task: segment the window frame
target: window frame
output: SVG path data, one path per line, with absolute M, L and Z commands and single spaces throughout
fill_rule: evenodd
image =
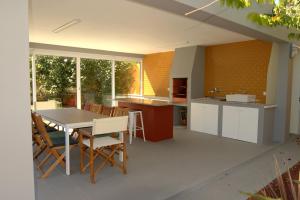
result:
M 31 49 L 31 52 L 32 66 L 30 66 L 32 69 L 32 92 L 33 106 L 36 101 L 37 101 L 36 74 L 36 65 L 35 61 L 37 55 L 59 56 L 72 57 L 76 58 L 76 98 L 77 96 L 76 107 L 81 110 L 81 69 L 80 65 L 81 63 L 81 59 L 86 59 L 84 58 L 93 59 L 99 59 L 108 60 L 112 62 L 112 90 L 111 99 L 114 106 L 114 101 L 116 100 L 115 79 L 115 62 L 118 61 L 134 61 L 140 64 L 140 70 L 139 74 L 140 78 L 140 91 L 138 95 L 131 95 L 129 96 L 139 97 L 143 97 L 143 62 L 142 58 L 127 57 L 119 56 L 114 56 L 98 54 L 90 54 L 77 52 L 61 51 L 41 49 Z

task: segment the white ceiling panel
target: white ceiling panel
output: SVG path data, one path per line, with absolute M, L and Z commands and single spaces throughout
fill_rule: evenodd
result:
M 156 9 L 124 0 L 30 0 L 30 42 L 42 43 L 67 46 L 133 53 L 138 53 L 143 54 L 173 50 L 178 47 L 196 45 L 208 45 L 250 40 L 251 38 L 197 21 Z M 59 33 L 53 33 L 53 30 L 70 21 L 77 18 L 81 19 L 81 23 L 74 25 Z

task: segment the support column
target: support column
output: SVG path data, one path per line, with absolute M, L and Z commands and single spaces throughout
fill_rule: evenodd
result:
M 31 65 L 32 69 L 32 97 L 34 108 L 35 110 L 36 108 L 35 109 L 35 104 L 37 101 L 37 95 L 36 80 L 36 65 L 35 63 L 36 59 L 36 55 L 34 54 L 32 54 L 32 59 L 31 57 L 32 61 L 31 59 L 32 63 L 32 67 Z
M 76 94 L 77 96 L 76 100 L 77 108 L 80 109 L 81 109 L 81 67 L 80 69 L 81 62 L 80 57 L 77 57 L 76 60 L 76 86 L 77 90 Z
M 279 48 L 278 63 L 278 74 L 276 88 L 276 103 L 277 107 L 275 112 L 274 129 L 274 133 L 273 137 L 274 141 L 282 143 L 285 142 L 289 133 L 290 106 L 290 95 L 291 87 L 290 89 L 291 74 L 290 58 L 290 49 L 291 47 L 289 43 L 278 43 Z
M 114 101 L 116 97 L 115 94 L 115 60 L 112 60 L 112 80 L 111 78 L 112 82 L 111 84 L 112 90 L 112 101 Z
M 0 183 L 1 187 L 0 192 L 0 199 L 11 200 L 20 199 L 33 200 L 36 198 L 34 188 L 34 177 L 32 147 L 32 136 L 30 108 L 30 85 L 29 50 L 29 34 L 28 15 L 28 0 L 0 0 L 1 35 L 0 40 L 0 67 L 1 65 L 0 82 L 1 91 L 0 106 L 1 111 L 0 114 L 1 134 L 0 159 L 1 157 Z

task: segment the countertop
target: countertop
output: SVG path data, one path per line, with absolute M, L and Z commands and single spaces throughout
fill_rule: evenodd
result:
M 264 104 L 256 102 L 252 102 L 246 103 L 240 102 L 226 101 L 222 101 L 220 100 L 207 97 L 203 97 L 205 98 L 192 99 L 191 102 L 194 103 L 203 103 L 210 104 L 227 105 L 236 106 L 245 107 L 262 108 L 266 109 L 271 108 L 275 108 L 278 106 L 274 104 Z
M 123 102 L 137 104 L 153 106 L 172 106 L 173 104 L 167 101 L 153 100 L 148 99 L 132 98 L 120 98 L 122 99 L 117 99 L 118 102 Z

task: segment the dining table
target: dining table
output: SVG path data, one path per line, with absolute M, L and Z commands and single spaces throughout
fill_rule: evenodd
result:
M 72 130 L 75 129 L 91 127 L 93 126 L 93 120 L 95 119 L 108 118 L 109 116 L 99 114 L 88 111 L 75 108 L 61 108 L 57 109 L 41 110 L 36 110 L 36 114 L 37 113 L 45 120 L 62 127 L 65 133 L 65 154 L 66 170 L 66 174 L 70 176 L 70 147 L 69 134 L 70 136 Z

